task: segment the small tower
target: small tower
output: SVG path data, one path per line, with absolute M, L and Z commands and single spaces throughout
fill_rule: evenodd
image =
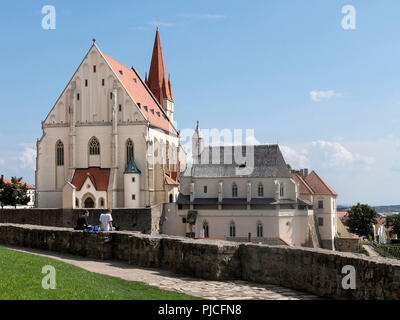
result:
M 204 138 L 199 127 L 199 121 L 197 121 L 197 123 L 195 131 L 192 137 L 192 154 L 193 164 L 197 164 L 200 163 L 200 156 L 204 149 Z
M 140 176 L 141 172 L 137 167 L 134 161 L 133 157 L 130 157 L 127 167 L 124 173 L 124 192 L 125 208 L 136 208 L 140 207 Z

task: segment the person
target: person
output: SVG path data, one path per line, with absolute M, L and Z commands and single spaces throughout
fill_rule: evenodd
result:
M 113 229 L 112 221 L 113 221 L 112 217 L 112 213 L 111 209 L 108 209 L 106 213 L 102 213 L 100 216 L 99 223 L 100 221 L 100 226 L 101 231 L 112 231 Z
M 89 216 L 89 212 L 87 209 L 85 212 L 81 214 L 77 221 L 76 225 L 75 230 L 84 230 L 89 227 L 89 225 L 87 219 Z

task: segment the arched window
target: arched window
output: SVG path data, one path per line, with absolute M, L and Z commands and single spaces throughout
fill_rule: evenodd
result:
M 232 197 L 237 197 L 238 195 L 238 189 L 236 183 L 233 183 L 232 188 Z
M 258 195 L 259 197 L 263 197 L 264 195 L 264 191 L 263 184 L 261 183 L 259 183 L 258 188 Z
M 79 199 L 77 198 L 75 198 L 75 207 L 78 208 L 79 208 Z
M 204 238 L 209 238 L 209 226 L 207 221 L 205 221 L 203 222 Z
M 89 154 L 92 155 L 100 155 L 100 144 L 96 137 L 94 137 L 90 140 L 89 145 Z
M 232 221 L 230 224 L 229 233 L 231 238 L 232 237 L 236 237 L 236 230 L 235 223 Z
M 257 225 L 257 237 L 263 237 L 263 226 L 261 222 L 258 222 Z
M 280 197 L 284 197 L 284 186 L 282 182 L 280 185 Z
M 173 203 L 173 196 L 171 193 L 169 196 L 169 203 Z
M 64 166 L 64 146 L 61 140 L 59 140 L 56 145 L 56 160 L 57 166 Z
M 127 161 L 126 165 L 128 165 L 132 159 L 133 161 L 134 159 L 134 148 L 133 143 L 131 139 L 128 139 L 127 143 L 126 144 L 126 153 Z

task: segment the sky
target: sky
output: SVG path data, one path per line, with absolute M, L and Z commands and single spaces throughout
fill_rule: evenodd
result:
M 292 167 L 313 169 L 339 193 L 338 204 L 351 205 L 359 202 L 374 205 L 400 204 L 398 185 L 400 174 L 400 41 L 397 34 L 400 29 L 400 0 L 330 0 L 253 0 L 249 1 L 221 0 L 185 1 L 181 0 L 123 1 L 36 1 L 20 0 L 3 2 L 0 14 L 0 64 L 2 72 L 0 79 L 0 172 L 6 176 L 20 176 L 34 185 L 35 151 L 36 140 L 42 136 L 41 124 L 96 38 L 101 50 L 129 66 L 133 65 L 143 77 L 149 68 L 155 33 L 155 25 L 159 26 L 167 70 L 170 74 L 175 101 L 175 118 L 179 129 L 194 128 L 198 119 L 203 129 L 254 129 L 253 141 L 260 143 L 279 143 L 286 160 Z M 56 11 L 56 29 L 42 29 L 42 7 L 51 4 Z M 344 29 L 342 21 L 350 12 L 341 13 L 345 5 L 351 5 L 355 10 L 355 29 Z

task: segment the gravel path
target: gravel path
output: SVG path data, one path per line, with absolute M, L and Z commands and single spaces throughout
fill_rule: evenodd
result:
M 109 261 L 89 260 L 86 258 L 72 255 L 27 248 L 5 246 L 10 249 L 56 259 L 76 266 L 89 271 L 120 278 L 130 281 L 138 281 L 167 290 L 181 292 L 190 295 L 213 300 L 313 300 L 319 298 L 313 295 L 275 285 L 260 284 L 243 281 L 231 281 L 227 282 L 215 281 L 209 281 L 175 274 L 167 270 L 136 267 L 123 262 L 113 260 Z

